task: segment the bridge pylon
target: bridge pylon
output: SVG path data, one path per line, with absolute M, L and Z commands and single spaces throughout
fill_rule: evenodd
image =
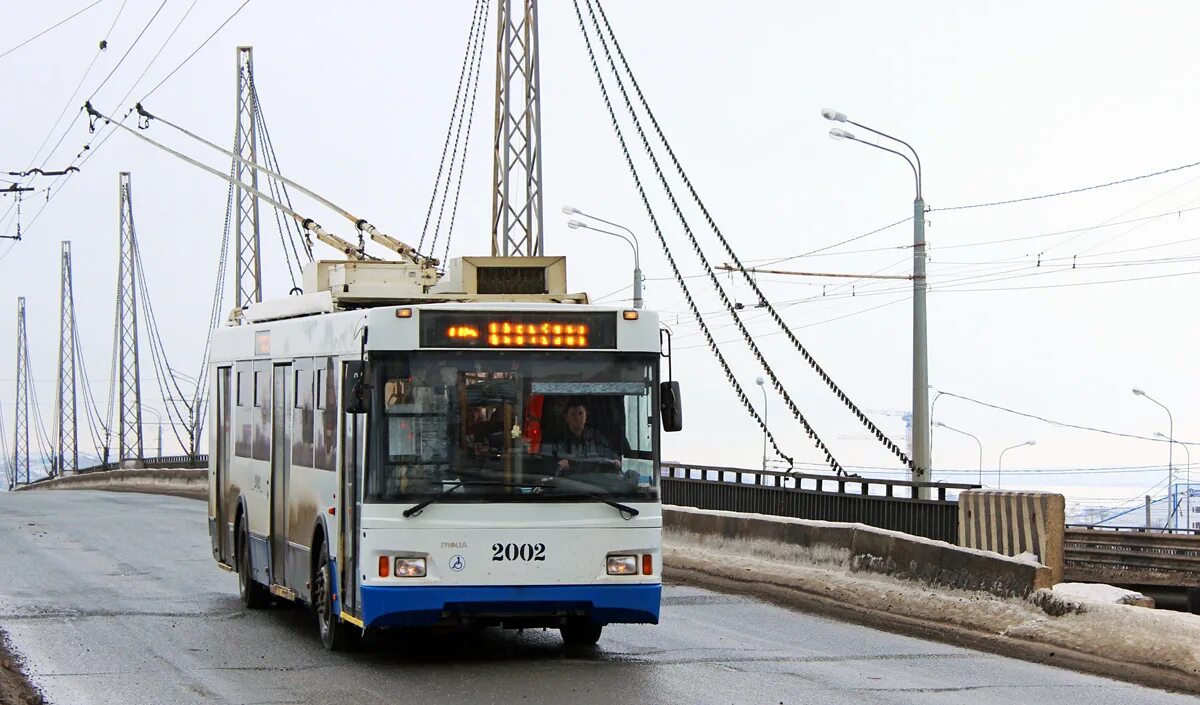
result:
M 233 283 L 233 308 L 240 308 L 262 301 L 260 232 L 259 221 L 259 197 L 253 192 L 243 189 L 242 184 L 246 184 L 257 190 L 259 185 L 258 170 L 235 159 L 231 169 L 236 180 L 233 186 L 233 224 L 235 239 L 234 255 L 236 267 Z M 235 142 L 233 150 L 240 158 L 257 165 L 258 141 L 258 107 L 253 85 L 253 47 L 240 45 L 237 49 L 237 89 Z
M 73 297 L 71 250 L 69 240 L 62 243 L 61 260 L 60 307 L 60 339 L 56 401 L 55 445 L 57 469 L 61 476 L 73 474 L 78 470 L 76 383 L 76 364 L 75 313 Z
M 120 206 L 120 248 L 116 303 L 115 366 L 118 378 L 112 382 L 118 386 L 118 462 L 121 467 L 142 467 L 144 463 L 142 431 L 142 408 L 140 394 L 140 370 L 138 344 L 136 276 L 137 272 L 137 245 L 133 214 L 130 172 L 121 172 L 119 176 Z
M 495 132 L 493 165 L 492 256 L 539 256 L 543 255 L 540 81 L 537 0 L 500 0 L 497 42 Z
M 30 484 L 29 450 L 28 399 L 29 386 L 28 369 L 28 344 L 25 320 L 25 297 L 17 297 L 17 355 L 16 378 L 16 395 L 14 413 L 13 485 Z

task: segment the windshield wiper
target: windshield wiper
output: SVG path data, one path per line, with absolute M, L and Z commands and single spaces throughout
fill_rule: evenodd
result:
M 548 493 L 544 496 L 563 497 L 580 497 L 587 498 L 604 503 L 617 509 L 621 512 L 622 518 L 627 520 L 640 514 L 639 510 L 630 506 L 600 495 L 586 492 L 572 491 L 562 493 L 556 492 L 552 493 Z M 542 486 L 545 487 L 553 487 L 551 486 Z
M 403 511 L 402 515 L 407 519 L 420 514 L 428 506 L 443 499 L 448 495 L 458 489 L 465 486 L 481 486 L 514 487 L 520 488 L 527 487 L 545 487 L 545 485 L 534 483 L 513 483 L 482 481 L 459 481 L 438 494 L 430 497 Z
M 405 518 L 410 518 L 419 514 L 428 506 L 442 499 L 456 490 L 464 486 L 464 482 L 461 481 L 445 489 L 440 493 L 429 498 L 403 511 L 402 514 Z

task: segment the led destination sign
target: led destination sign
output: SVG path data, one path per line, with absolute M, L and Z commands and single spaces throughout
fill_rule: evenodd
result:
M 532 313 L 425 311 L 421 313 L 420 340 L 422 347 L 454 348 L 611 349 L 616 347 L 615 313 L 577 313 L 572 315 Z

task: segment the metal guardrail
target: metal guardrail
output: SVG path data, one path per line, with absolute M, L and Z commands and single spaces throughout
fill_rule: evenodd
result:
M 1200 529 L 1194 529 L 1162 527 L 1130 526 L 1119 526 L 1075 523 L 1068 523 L 1065 528 L 1072 529 L 1084 529 L 1113 532 L 1122 532 L 1200 536 Z
M 663 463 L 662 467 L 661 490 L 663 503 L 705 509 L 746 512 L 826 521 L 853 522 L 954 543 L 958 540 L 958 503 L 947 492 L 977 488 L 971 484 L 926 483 L 845 476 L 833 476 L 675 463 Z M 918 488 L 930 488 L 936 499 L 918 499 Z
M 147 469 L 168 469 L 175 468 L 192 469 L 207 468 L 209 461 L 209 454 L 198 454 L 194 456 L 184 455 L 165 456 L 144 458 L 140 467 Z M 108 463 L 78 469 L 79 474 L 108 471 L 123 468 L 117 463 Z
M 1095 527 L 1079 528 L 1069 525 L 1065 532 L 1065 581 L 1137 585 L 1160 585 L 1178 587 L 1200 587 L 1200 536 L 1189 530 L 1165 530 L 1141 527 Z

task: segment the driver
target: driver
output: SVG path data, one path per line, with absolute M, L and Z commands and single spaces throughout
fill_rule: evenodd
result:
M 614 469 L 620 469 L 620 457 L 605 436 L 594 428 L 587 427 L 588 415 L 587 406 L 581 401 L 573 401 L 568 404 L 564 415 L 567 432 L 561 440 L 555 443 L 543 444 L 542 454 L 554 458 L 557 474 L 580 469 L 582 462 L 602 465 Z

